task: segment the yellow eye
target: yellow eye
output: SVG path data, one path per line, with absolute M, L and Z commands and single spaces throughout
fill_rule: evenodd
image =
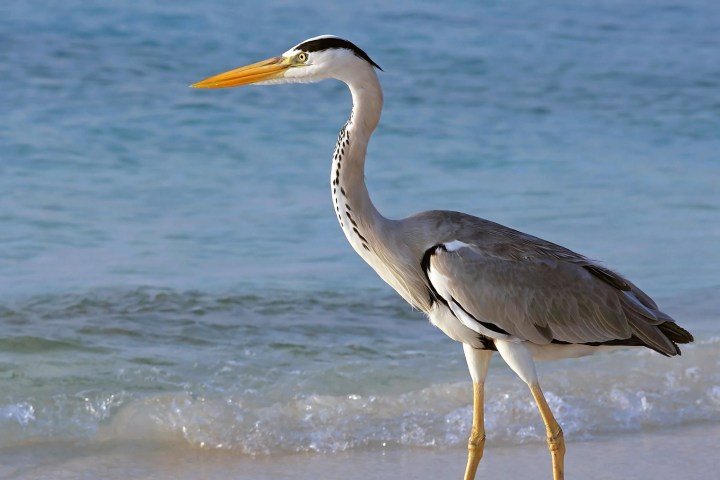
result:
M 303 63 L 307 61 L 308 57 L 308 54 L 304 52 L 300 52 L 296 57 L 296 60 L 299 62 Z

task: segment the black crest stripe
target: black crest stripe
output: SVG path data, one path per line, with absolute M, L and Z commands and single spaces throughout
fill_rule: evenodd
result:
M 347 49 L 352 51 L 357 56 L 365 60 L 372 65 L 382 71 L 382 68 L 369 57 L 368 54 L 351 42 L 337 37 L 325 37 L 307 41 L 299 45 L 295 48 L 306 52 L 312 52 L 330 49 Z

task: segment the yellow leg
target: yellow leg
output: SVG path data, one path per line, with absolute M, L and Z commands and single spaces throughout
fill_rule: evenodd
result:
M 474 480 L 478 465 L 483 455 L 485 440 L 484 417 L 484 383 L 477 383 L 473 382 L 473 416 L 472 427 L 468 445 L 468 460 L 464 480 Z
M 546 401 L 539 384 L 534 383 L 530 385 L 531 391 L 537 405 L 546 427 L 547 437 L 547 443 L 551 454 L 554 480 L 564 480 L 564 466 L 565 444 L 562 429 L 554 417 Z

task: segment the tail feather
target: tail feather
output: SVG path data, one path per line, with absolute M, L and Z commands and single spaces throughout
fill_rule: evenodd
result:
M 676 344 L 665 334 L 659 325 L 655 325 L 648 321 L 646 317 L 634 312 L 626 312 L 633 334 L 646 346 L 664 355 L 669 356 L 679 355 L 680 351 Z
M 674 343 L 679 344 L 685 344 L 693 342 L 694 338 L 692 334 L 672 321 L 668 321 L 657 326 L 660 330 L 668 339 Z
M 644 345 L 664 355 L 671 356 L 682 354 L 677 344 L 691 343 L 694 339 L 691 333 L 676 324 L 674 319 L 669 315 L 659 310 L 655 302 L 646 294 L 632 283 L 628 282 L 631 288 L 629 292 L 623 292 L 620 298 L 623 309 L 633 332 L 633 336 L 637 337 Z

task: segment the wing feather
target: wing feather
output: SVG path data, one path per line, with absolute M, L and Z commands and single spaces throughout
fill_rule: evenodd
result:
M 694 341 L 692 335 L 681 327 L 668 315 L 662 312 L 651 298 L 626 278 L 564 247 L 487 220 L 452 211 L 426 211 L 407 218 L 406 225 L 412 237 L 422 237 L 425 231 L 442 232 L 433 247 L 424 246 L 425 255 L 420 268 L 424 270 L 431 301 L 437 293 L 429 272 L 443 289 L 444 301 L 455 300 L 468 314 L 468 319 L 487 323 L 518 338 L 540 344 L 553 342 L 622 345 L 644 345 L 666 355 L 680 354 L 677 344 Z
M 585 269 L 573 263 L 550 258 L 527 257 L 519 261 L 494 252 L 490 253 L 470 245 L 454 250 L 438 249 L 430 259 L 430 269 L 444 279 L 443 289 L 474 317 L 483 322 L 491 323 L 517 337 L 534 343 L 545 344 L 555 341 L 571 343 L 599 343 L 632 337 L 633 329 L 623 313 L 624 309 L 616 288 L 599 280 Z

